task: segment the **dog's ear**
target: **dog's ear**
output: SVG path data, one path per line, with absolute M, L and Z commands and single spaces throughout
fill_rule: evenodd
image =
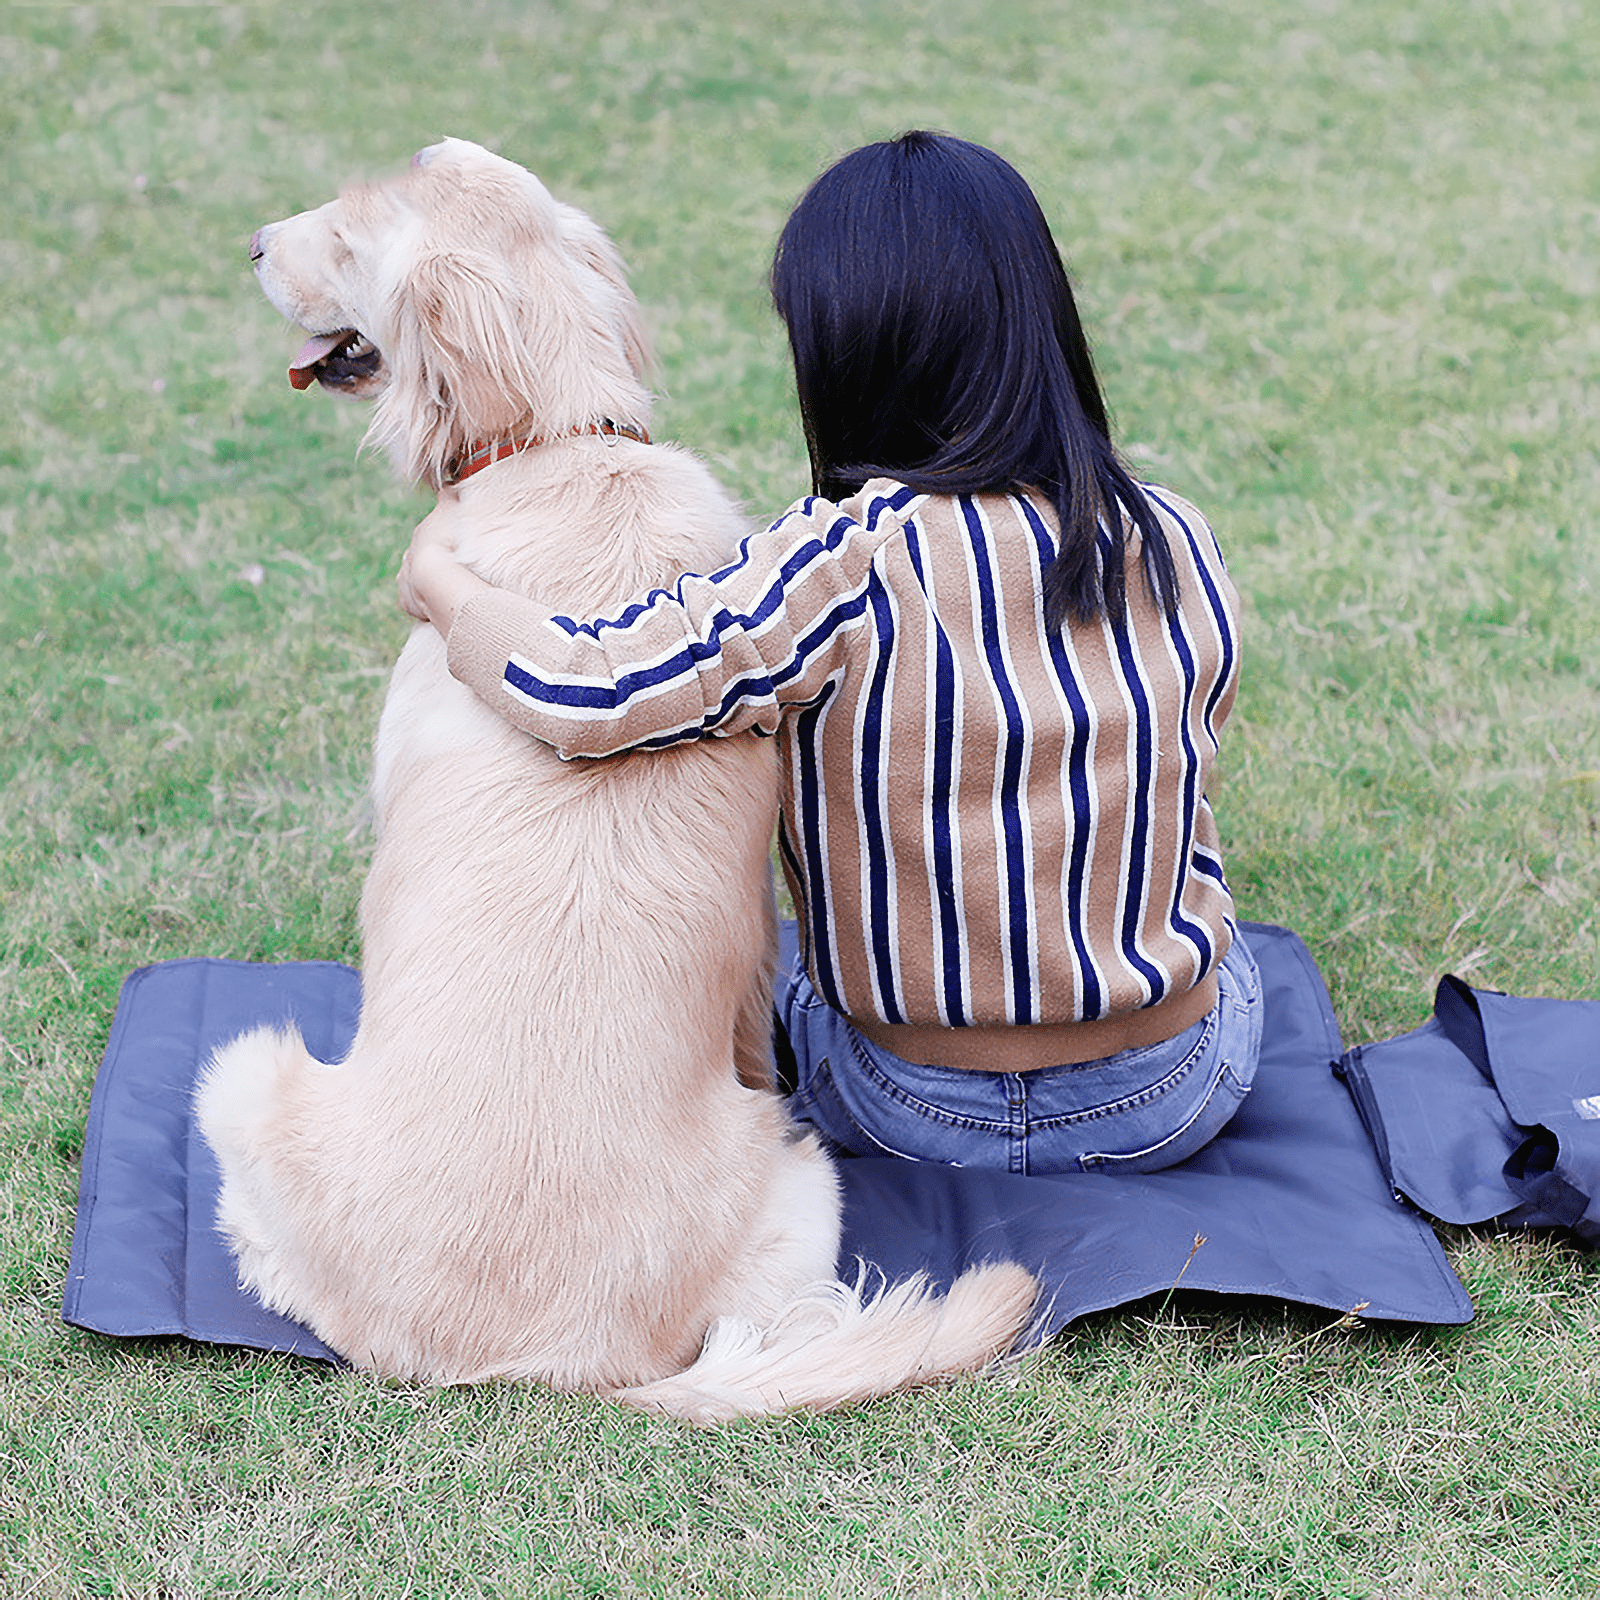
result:
M 392 330 L 386 352 L 391 381 L 379 403 L 369 436 L 402 458 L 409 477 L 437 482 L 470 441 L 500 436 L 534 411 L 535 376 L 530 370 L 517 286 L 504 262 L 483 252 L 454 250 L 447 252 L 423 251 L 411 259 L 392 291 L 389 323 Z
M 490 434 L 519 420 L 535 401 L 537 375 L 530 370 L 522 293 L 506 262 L 481 252 L 427 253 L 412 262 L 401 292 L 408 312 L 401 320 L 414 342 L 418 369 L 430 398 L 455 415 L 468 434 Z
M 637 378 L 644 379 L 651 361 L 651 353 L 640 309 L 629 284 L 621 258 L 609 237 L 587 214 L 574 207 L 560 206 L 562 234 L 579 262 L 599 279 L 604 292 L 606 318 L 621 345 L 629 367 Z

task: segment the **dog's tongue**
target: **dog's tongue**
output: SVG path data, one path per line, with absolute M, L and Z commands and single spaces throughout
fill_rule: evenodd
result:
M 315 336 L 306 341 L 289 367 L 289 381 L 296 390 L 303 390 L 316 381 L 314 368 L 349 338 L 348 330 L 330 334 Z

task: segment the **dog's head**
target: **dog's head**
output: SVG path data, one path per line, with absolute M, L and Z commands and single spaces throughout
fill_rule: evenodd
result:
M 532 173 L 468 141 L 449 139 L 418 152 L 406 172 L 388 181 L 353 186 L 325 205 L 259 229 L 249 246 L 261 289 L 276 308 L 310 335 L 289 370 L 295 388 L 316 382 L 338 395 L 378 401 L 370 435 L 409 477 L 443 482 L 471 442 L 525 434 L 554 435 L 602 418 L 645 427 L 650 400 L 641 381 L 647 354 L 638 309 L 611 243 L 589 216 L 555 200 Z

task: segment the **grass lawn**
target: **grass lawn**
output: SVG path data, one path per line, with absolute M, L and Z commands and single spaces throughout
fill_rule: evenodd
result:
M 1093 1319 L 1009 1374 L 846 1414 L 700 1433 L 524 1386 L 428 1394 L 241 1353 L 81 1335 L 58 1322 L 87 1102 L 120 982 L 138 964 L 183 955 L 355 959 L 368 749 L 387 667 L 404 635 L 391 577 L 423 500 L 357 451 L 363 417 L 283 380 L 296 339 L 257 293 L 243 254 L 249 232 L 452 132 L 521 159 L 612 231 L 651 316 L 660 365 L 658 430 L 702 451 L 758 517 L 806 487 L 803 446 L 763 273 L 785 209 L 831 155 L 920 124 L 994 144 L 1033 181 L 1073 267 L 1127 454 L 1212 517 L 1248 606 L 1246 676 L 1214 797 L 1241 912 L 1298 929 L 1326 974 L 1349 1044 L 1415 1027 L 1446 970 L 1513 993 L 1600 996 L 1600 315 L 1600 29 L 1590 0 L 953 0 L 888 4 L 460 0 L 316 6 L 11 6 L 2 24 L 0 314 L 10 371 L 0 401 L 0 1593 L 8 1595 L 858 1595 L 1447 1597 L 1600 1593 L 1600 1269 L 1560 1241 L 1459 1232 L 1447 1244 L 1480 1313 L 1464 1330 L 1353 1328 L 1275 1305 L 1170 1301 Z

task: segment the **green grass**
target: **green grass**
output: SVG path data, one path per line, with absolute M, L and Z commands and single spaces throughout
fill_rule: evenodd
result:
M 89 1091 L 122 977 L 142 962 L 187 955 L 355 959 L 369 738 L 402 623 L 391 576 L 422 501 L 356 452 L 362 418 L 283 382 L 294 338 L 257 294 L 243 258 L 249 232 L 449 132 L 497 146 L 602 219 L 628 258 L 660 355 L 660 431 L 699 448 L 756 514 L 776 511 L 805 485 L 804 457 L 763 271 L 786 207 L 831 155 L 914 124 L 941 126 L 997 146 L 1035 183 L 1076 273 L 1110 399 L 1132 458 L 1211 515 L 1248 604 L 1247 672 L 1215 796 L 1241 910 L 1300 930 L 1327 976 L 1350 1043 L 1419 1023 L 1443 971 L 1523 994 L 1600 995 L 1600 545 L 1600 189 L 1600 33 L 1589 0 L 1163 0 L 734 5 L 727 0 L 356 6 L 11 7 L 0 35 L 6 227 L 1 229 L 0 650 L 0 1593 L 498 1595 L 1592 1596 L 1600 1587 L 1597 1264 L 1560 1243 L 1459 1232 L 1448 1243 L 1480 1313 L 1465 1330 L 1353 1329 L 1275 1305 L 1185 1301 L 1095 1318 L 1005 1377 L 864 1409 L 701 1435 L 527 1387 L 419 1394 L 261 1356 L 77 1334 L 57 1320 Z

